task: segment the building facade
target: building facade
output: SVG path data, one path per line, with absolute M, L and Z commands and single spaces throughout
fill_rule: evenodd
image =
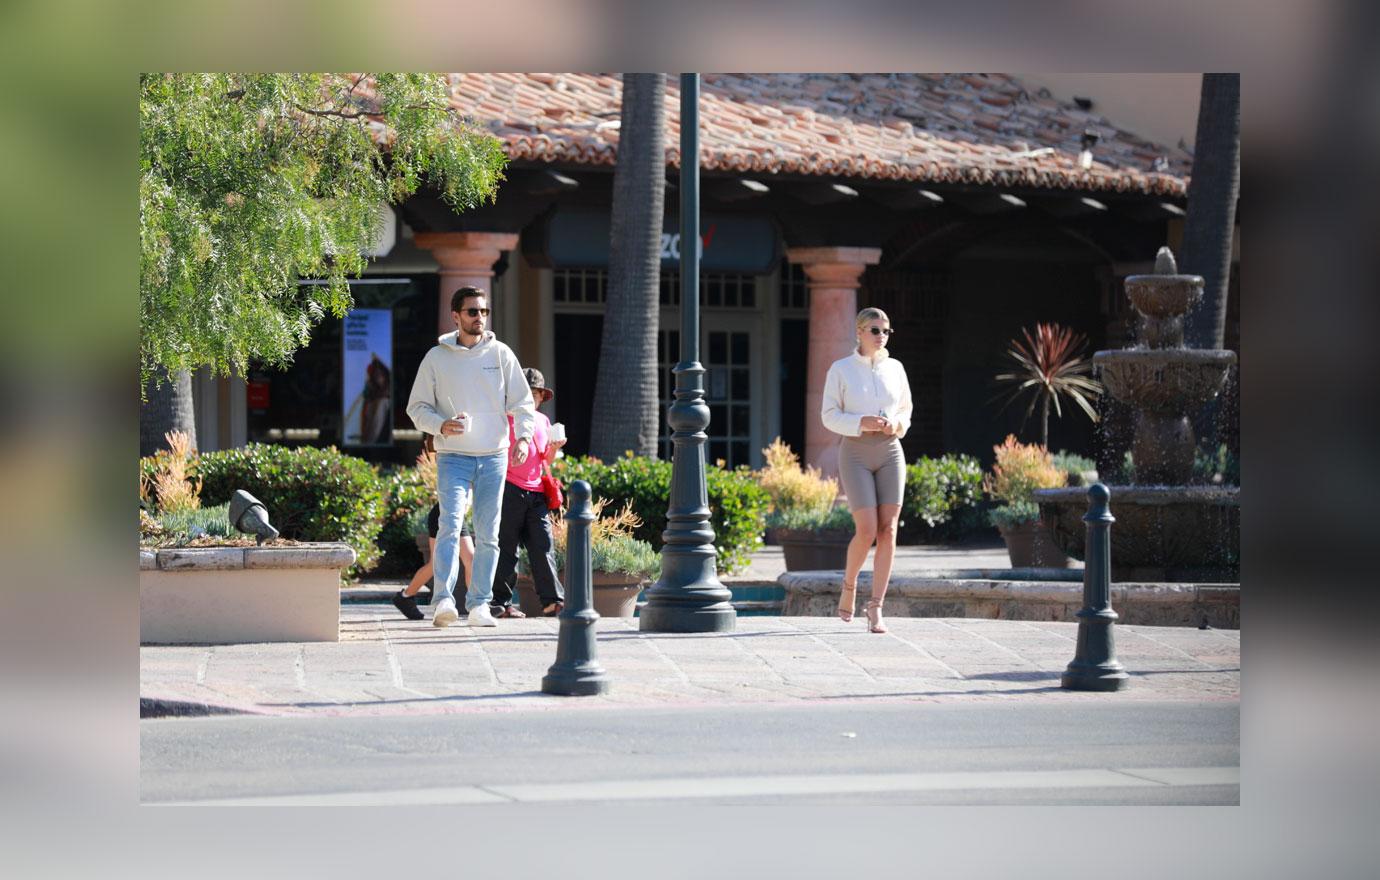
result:
M 801 75 L 705 75 L 702 89 L 701 228 L 702 355 L 710 414 L 708 458 L 760 466 L 762 448 L 778 436 L 828 470 L 834 446 L 817 419 L 825 369 L 854 345 L 853 315 L 864 305 L 884 308 L 897 331 L 890 350 L 907 368 L 916 402 L 914 425 L 904 444 L 908 456 L 962 451 L 988 458 L 991 446 L 1019 428 L 1021 411 L 997 411 L 992 380 L 1010 339 L 1037 321 L 1064 323 L 1088 336 L 1090 350 L 1123 345 L 1132 334 L 1120 279 L 1150 269 L 1155 251 L 1181 228 L 1191 157 L 1178 147 L 1162 147 L 1007 76 Z M 468 283 L 493 291 L 493 328 L 526 365 L 540 368 L 557 392 L 547 414 L 567 425 L 570 454 L 586 452 L 598 369 L 621 89 L 618 75 L 453 74 L 455 109 L 500 137 L 511 161 L 494 204 L 456 215 L 435 194 L 421 193 L 395 209 L 392 235 L 364 277 L 353 283 L 356 308 L 373 322 L 368 345 L 385 346 L 391 392 L 390 433 L 351 449 L 362 398 L 348 352 L 364 358 L 366 323 L 326 320 L 287 371 L 252 370 L 244 379 L 199 381 L 196 390 L 203 449 L 252 441 L 338 445 L 372 460 L 410 462 L 421 441 L 403 410 L 418 362 L 440 333 L 450 330 L 449 294 Z M 667 87 L 667 184 L 660 292 L 659 360 L 666 406 L 679 345 L 678 112 L 679 96 L 672 77 Z M 1091 424 L 1078 415 L 1051 423 L 1051 447 L 1100 454 Z

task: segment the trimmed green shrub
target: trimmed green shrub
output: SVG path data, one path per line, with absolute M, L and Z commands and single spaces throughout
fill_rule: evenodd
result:
M 1212 484 L 1232 486 L 1240 486 L 1240 461 L 1225 444 L 1219 444 L 1215 450 L 1207 446 L 1199 447 L 1195 452 L 1190 482 L 1194 484 Z M 1138 482 L 1134 458 L 1131 450 L 1124 453 L 1120 466 L 1112 473 L 1105 476 L 1106 481 L 1113 484 L 1134 485 Z
M 1205 447 L 1195 450 L 1193 470 L 1193 482 L 1198 483 L 1207 483 L 1240 486 L 1240 469 L 1239 460 L 1230 450 L 1226 444 L 1222 442 L 1215 451 Z
M 991 525 L 1000 528 L 1010 528 L 1039 520 L 1039 506 L 1032 501 L 1016 501 L 993 508 L 988 512 L 988 519 Z
M 590 483 L 595 497 L 608 499 L 608 510 L 616 510 L 631 500 L 633 512 L 644 522 L 634 536 L 649 543 L 658 553 L 662 545 L 662 534 L 666 528 L 672 469 L 672 462 L 634 456 L 630 454 L 607 464 L 593 457 L 559 459 L 553 467 L 555 474 L 567 487 L 576 480 L 583 479 Z M 753 551 L 760 547 L 769 496 L 746 467 L 728 470 L 706 463 L 706 480 L 711 525 L 714 530 L 719 570 L 728 574 L 746 566 Z
M 907 467 L 901 516 L 900 536 L 902 540 L 911 542 L 925 538 L 958 539 L 985 530 L 986 524 L 983 515 L 983 470 L 977 459 L 966 455 L 945 455 L 939 458 L 922 457 Z
M 1097 470 L 1096 462 L 1087 457 L 1062 450 L 1052 455 L 1052 462 L 1056 468 L 1065 472 L 1067 476 L 1067 485 L 1072 486 L 1082 486 L 1088 483 L 1083 475 L 1091 473 L 1095 474 Z
M 382 556 L 375 571 L 379 574 L 409 575 L 422 565 L 422 557 L 415 540 L 417 522 L 421 524 L 420 531 L 425 531 L 426 517 L 435 501 L 435 495 L 419 470 L 413 467 L 401 467 L 383 475 L 386 508 L 382 528 L 376 541 Z
M 202 479 L 202 502 L 211 506 L 228 502 L 235 489 L 245 489 L 265 504 L 272 522 L 285 538 L 304 541 L 340 541 L 348 544 L 357 552 L 358 560 L 345 574 L 349 578 L 372 569 L 380 556 L 376 543 L 386 512 L 385 483 L 367 461 L 341 453 L 337 448 L 290 447 L 254 443 L 242 448 L 204 453 L 197 458 L 196 473 Z
M 773 512 L 768 518 L 768 522 L 771 527 L 788 529 L 817 530 L 831 529 L 853 531 L 854 521 L 848 508 L 844 506 L 834 506 L 822 509 L 816 508 L 798 508 Z

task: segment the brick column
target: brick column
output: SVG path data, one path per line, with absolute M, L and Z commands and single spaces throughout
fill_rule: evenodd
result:
M 502 252 L 516 248 L 520 237 L 515 233 L 471 232 L 444 232 L 440 233 L 416 233 L 415 244 L 419 247 L 430 251 L 440 266 L 440 284 L 438 294 L 438 335 L 455 329 L 451 306 L 451 296 L 457 289 L 467 286 L 477 287 L 491 293 L 493 278 L 492 271 Z
M 879 262 L 882 250 L 875 248 L 841 247 L 788 248 L 787 259 L 801 265 L 806 274 L 810 289 L 810 306 L 806 395 L 806 448 L 802 460 L 821 469 L 826 476 L 836 476 L 839 436 L 825 429 L 820 416 L 825 379 L 830 364 L 856 350 L 857 287 L 865 267 Z

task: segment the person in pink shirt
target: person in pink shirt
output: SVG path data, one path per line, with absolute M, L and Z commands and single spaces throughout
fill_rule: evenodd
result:
M 498 537 L 499 559 L 494 581 L 492 608 L 495 617 L 523 617 L 523 613 L 512 605 L 519 543 L 526 549 L 535 588 L 545 616 L 554 616 L 563 609 L 563 587 L 559 580 L 552 551 L 553 543 L 547 498 L 542 486 L 542 475 L 566 441 L 550 439 L 551 421 L 538 409 L 533 437 L 532 454 L 519 463 L 510 458 L 506 477 Z M 537 408 L 553 398 L 554 394 L 538 370 L 529 368 L 524 371 Z M 514 431 L 510 415 L 510 434 Z

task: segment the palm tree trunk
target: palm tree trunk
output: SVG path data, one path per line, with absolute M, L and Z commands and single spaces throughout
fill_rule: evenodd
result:
M 614 176 L 611 216 L 609 282 L 603 322 L 601 354 L 597 372 L 590 446 L 590 453 L 607 461 L 629 451 L 652 458 L 657 454 L 659 414 L 657 348 L 659 308 L 660 242 L 664 213 L 665 157 L 665 76 L 661 74 L 624 74 L 618 153 Z M 696 230 L 681 238 L 694 247 Z
M 1204 74 L 1203 78 L 1187 214 L 1179 264 L 1184 273 L 1202 275 L 1205 282 L 1202 304 L 1187 316 L 1185 344 L 1195 348 L 1223 348 L 1233 232 L 1239 189 L 1240 165 L 1240 74 Z
M 140 407 L 140 457 L 151 455 L 157 450 L 168 448 L 164 436 L 168 431 L 181 431 L 189 436 L 193 451 L 197 446 L 190 372 L 182 371 L 170 376 L 160 369 L 145 387 L 146 399 Z

